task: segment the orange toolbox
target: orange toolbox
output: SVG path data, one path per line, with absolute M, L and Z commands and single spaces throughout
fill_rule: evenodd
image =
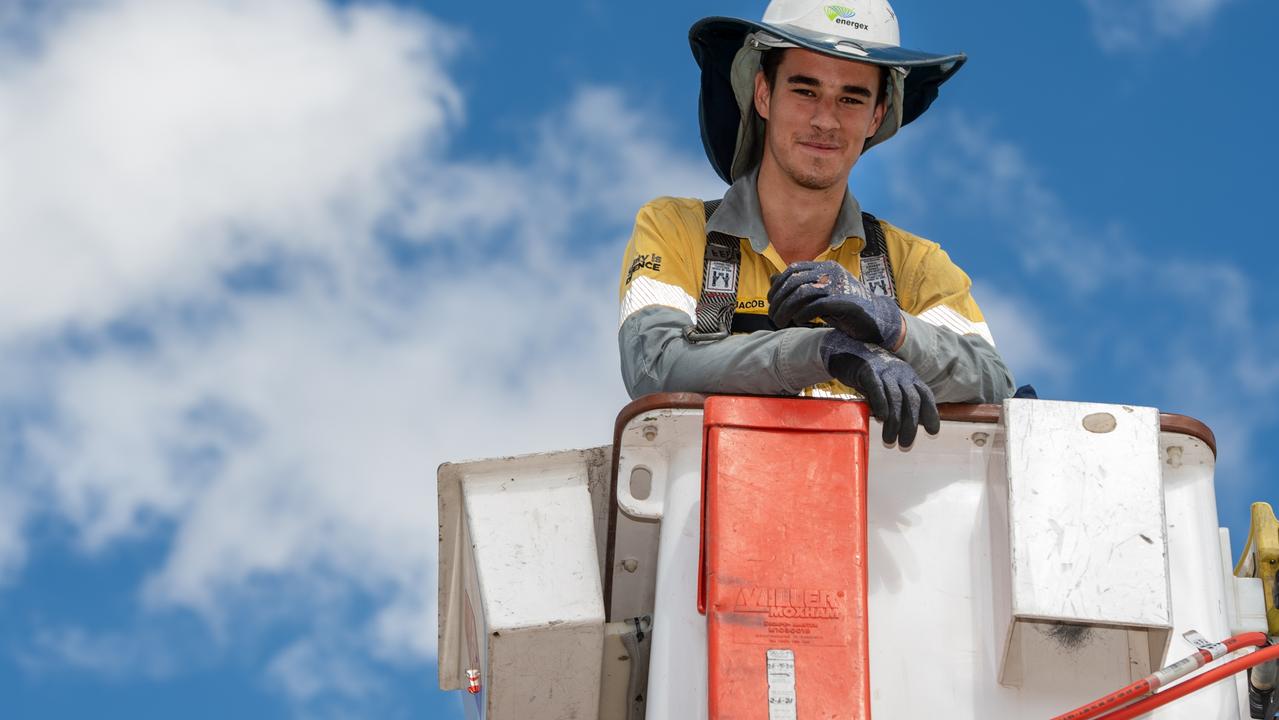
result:
M 867 617 L 866 512 L 868 412 L 864 403 L 829 400 L 719 396 L 707 399 L 704 412 L 704 486 L 698 604 L 708 623 L 708 695 L 710 720 L 862 720 L 870 718 Z

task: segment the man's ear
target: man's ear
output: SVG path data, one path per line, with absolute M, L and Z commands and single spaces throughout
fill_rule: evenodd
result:
M 876 134 L 881 126 L 886 115 L 888 100 L 886 97 L 876 103 L 873 120 L 867 136 L 867 141 Z
M 766 121 L 769 116 L 769 105 L 771 98 L 771 90 L 764 73 L 761 69 L 755 76 L 753 99 L 756 112 Z
M 891 86 L 889 82 L 884 82 L 880 85 L 883 90 L 880 97 L 877 99 L 873 119 L 867 139 L 868 140 L 876 134 L 881 126 L 886 114 L 889 98 L 892 91 Z M 892 71 L 883 68 L 880 72 L 887 73 Z

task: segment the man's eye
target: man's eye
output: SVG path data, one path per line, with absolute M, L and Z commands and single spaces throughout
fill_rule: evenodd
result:
M 794 91 L 796 93 L 806 97 L 814 97 L 815 95 L 811 90 L 804 88 L 795 88 Z
M 865 103 L 861 98 L 851 96 L 846 96 L 841 99 L 845 104 L 849 104 L 860 105 Z

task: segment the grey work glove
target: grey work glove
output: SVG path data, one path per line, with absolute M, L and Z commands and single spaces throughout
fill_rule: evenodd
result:
M 894 298 L 873 295 L 863 283 L 834 261 L 792 263 L 786 270 L 774 277 L 768 296 L 770 320 L 779 328 L 807 323 L 818 318 L 855 339 L 889 348 L 896 348 L 903 329 L 903 316 Z
M 833 378 L 855 389 L 866 398 L 872 415 L 883 422 L 883 441 L 890 444 L 895 441 L 903 448 L 913 444 L 920 424 L 933 436 L 940 431 L 940 418 L 933 393 L 908 363 L 880 347 L 853 339 L 837 329 L 827 333 L 820 346 L 821 358 Z

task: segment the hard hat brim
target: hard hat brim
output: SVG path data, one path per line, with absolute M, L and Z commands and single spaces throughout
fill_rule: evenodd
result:
M 731 81 L 732 64 L 738 51 L 742 49 L 748 34 L 755 32 L 765 33 L 789 44 L 838 58 L 888 67 L 900 67 L 908 70 L 903 91 L 901 125 L 906 125 L 923 114 L 938 95 L 938 88 L 958 71 L 968 58 L 962 53 L 936 54 L 876 43 L 862 42 L 785 25 L 774 25 L 730 17 L 709 17 L 696 22 L 690 30 L 689 39 L 693 55 L 701 70 L 699 113 L 702 141 L 709 160 L 722 179 L 732 184 L 731 170 L 742 119 Z

